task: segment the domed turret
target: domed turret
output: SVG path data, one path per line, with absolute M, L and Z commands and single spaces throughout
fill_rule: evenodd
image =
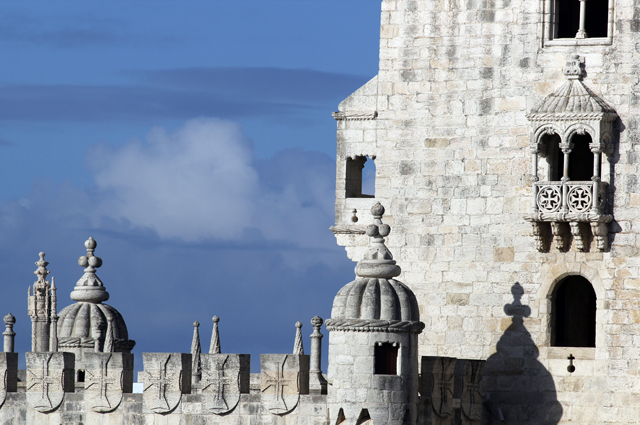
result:
M 328 378 L 329 382 L 328 403 L 331 424 L 345 421 L 347 425 L 366 422 L 370 418 L 374 423 L 395 424 L 415 424 L 417 415 L 418 367 L 418 335 L 425 326 L 420 320 L 417 300 L 410 288 L 394 278 L 400 275 L 401 271 L 385 244 L 384 238 L 390 233 L 390 227 L 381 221 L 384 211 L 382 204 L 378 203 L 371 208 L 375 223 L 367 227 L 367 235 L 371 238 L 369 251 L 356 267 L 356 280 L 347 284 L 339 291 L 334 300 L 331 319 L 325 321 L 329 332 L 329 359 Z M 362 389 L 366 389 L 366 397 L 362 397 Z
M 76 367 L 79 371 L 84 369 L 83 352 L 105 351 L 124 352 L 129 353 L 135 345 L 135 341 L 129 339 L 126 325 L 122 315 L 114 308 L 102 302 L 109 299 L 109 295 L 100 279 L 96 274 L 96 269 L 102 265 L 102 259 L 93 254 L 98 243 L 91 237 L 84 243 L 88 254 L 79 258 L 78 264 L 84 268 L 84 275 L 80 278 L 70 296 L 77 303 L 67 306 L 58 315 L 57 331 L 59 351 L 72 352 L 76 354 Z

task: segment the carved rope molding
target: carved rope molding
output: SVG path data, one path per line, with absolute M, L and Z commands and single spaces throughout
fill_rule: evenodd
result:
M 329 331 L 344 331 L 367 332 L 384 332 L 407 333 L 421 333 L 425 326 L 423 322 L 410 321 L 388 320 L 360 319 L 327 319 L 325 323 L 326 327 Z
M 342 120 L 350 121 L 354 121 L 375 120 L 378 115 L 378 111 L 368 111 L 346 112 L 338 111 L 332 113 L 333 118 L 338 121 L 344 121 Z

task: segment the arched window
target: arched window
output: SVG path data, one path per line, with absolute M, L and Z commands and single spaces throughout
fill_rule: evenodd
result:
M 569 156 L 569 172 L 568 177 L 573 181 L 591 181 L 594 170 L 594 155 L 589 146 L 592 141 L 591 137 L 587 132 L 583 135 L 574 134 L 570 141 L 573 143 L 573 148 Z
M 551 345 L 563 347 L 595 347 L 596 325 L 596 295 L 590 282 L 582 276 L 569 276 L 558 283 L 552 297 L 552 332 Z

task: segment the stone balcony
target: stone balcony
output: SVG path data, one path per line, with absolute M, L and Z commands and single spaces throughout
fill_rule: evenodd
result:
M 612 221 L 612 215 L 606 213 L 607 207 L 607 191 L 608 183 L 594 179 L 590 181 L 553 181 L 535 182 L 533 186 L 533 200 L 532 211 L 525 215 L 525 219 L 533 223 L 533 235 L 536 239 L 538 249 L 541 253 L 549 250 L 550 235 L 552 235 L 557 249 L 561 251 L 567 251 L 570 244 L 569 235 L 573 236 L 577 249 L 581 251 L 588 251 L 592 236 L 595 238 L 597 250 L 605 251 L 608 243 L 608 223 Z

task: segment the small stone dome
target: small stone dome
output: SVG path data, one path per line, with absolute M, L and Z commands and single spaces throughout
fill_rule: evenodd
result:
M 383 320 L 419 321 L 419 312 L 417 300 L 412 291 L 403 283 L 394 279 L 376 278 L 359 278 L 343 287 L 337 294 L 334 300 L 331 319 L 360 319 Z
M 385 244 L 384 237 L 388 236 L 391 230 L 389 225 L 382 223 L 381 219 L 385 211 L 381 203 L 376 203 L 371 210 L 374 220 L 374 224 L 367 226 L 366 233 L 370 238 L 369 250 L 365 258 L 358 263 L 355 269 L 357 278 L 342 288 L 337 294 L 334 300 L 330 323 L 335 325 L 339 322 L 358 320 L 401 322 L 419 322 L 419 309 L 416 297 L 409 287 L 394 278 L 400 275 L 401 270 Z
M 128 331 L 124 320 L 121 314 L 114 308 L 106 304 L 88 303 L 79 302 L 68 306 L 61 311 L 58 315 L 58 328 L 57 330 L 59 339 L 76 337 L 83 338 L 93 338 L 92 330 L 100 326 L 103 334 L 106 330 L 109 319 L 112 319 L 112 328 L 114 340 L 128 340 Z

